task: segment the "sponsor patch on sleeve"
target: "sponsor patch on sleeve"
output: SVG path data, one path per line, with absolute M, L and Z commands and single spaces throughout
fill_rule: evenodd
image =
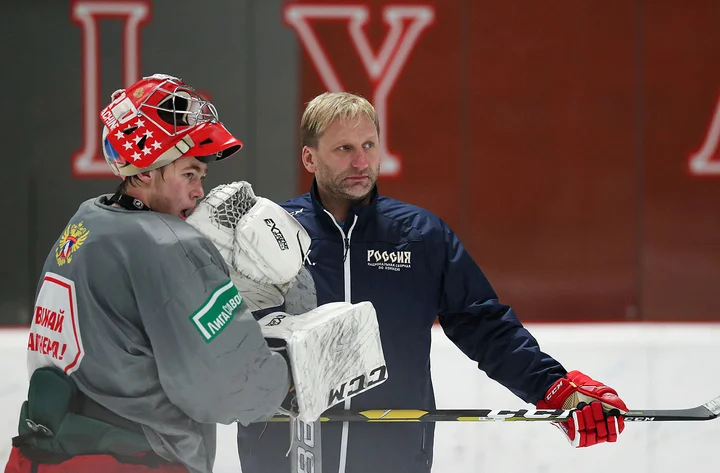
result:
M 235 313 L 242 304 L 243 299 L 238 292 L 232 281 L 229 281 L 215 289 L 209 298 L 190 318 L 191 321 L 207 343 L 209 343 L 222 332 L 231 321 Z

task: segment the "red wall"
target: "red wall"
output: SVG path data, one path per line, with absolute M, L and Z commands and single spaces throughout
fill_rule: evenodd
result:
M 288 27 L 295 29 L 301 44 L 302 104 L 322 91 L 338 87 L 376 100 L 393 66 L 392 59 L 374 76 L 368 72 L 351 40 L 351 20 L 364 11 L 368 18 L 362 30 L 376 55 L 393 30 L 386 22 L 388 7 L 413 6 L 432 13 L 433 21 L 423 27 L 422 18 L 410 16 L 399 22 L 402 33 L 421 31 L 388 90 L 383 135 L 392 154 L 400 157 L 400 174 L 381 178 L 380 192 L 430 209 L 445 219 L 458 233 L 506 303 L 513 305 L 524 320 L 695 320 L 720 318 L 720 299 L 714 291 L 720 279 L 720 169 L 712 170 L 712 163 L 720 161 L 710 130 L 720 95 L 720 8 L 716 0 L 592 1 L 495 2 L 475 0 L 448 0 L 388 3 L 368 0 L 360 2 L 293 2 L 283 10 Z M 708 164 L 703 175 L 693 175 L 688 164 L 704 144 Z M 299 192 L 308 189 L 311 178 L 303 169 Z M 402 34 L 390 54 L 391 59 L 402 53 Z M 335 7 L 353 5 L 352 12 Z M 318 58 L 328 59 L 324 69 Z M 335 73 L 333 84 L 327 65 Z

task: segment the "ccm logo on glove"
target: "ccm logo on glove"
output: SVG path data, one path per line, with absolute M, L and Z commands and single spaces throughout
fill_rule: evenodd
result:
M 557 382 L 557 383 L 545 397 L 546 401 L 550 402 L 551 399 L 553 395 L 557 393 L 559 389 L 563 386 L 563 381 L 562 379 Z
M 333 405 L 342 401 L 347 397 L 353 396 L 387 379 L 387 368 L 384 364 L 369 371 L 368 373 L 357 376 L 348 382 L 344 382 L 335 388 L 330 390 L 328 401 L 328 405 Z M 346 394 L 346 387 L 349 388 Z

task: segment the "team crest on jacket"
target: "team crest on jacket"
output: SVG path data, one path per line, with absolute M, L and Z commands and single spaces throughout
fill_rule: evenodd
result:
M 398 271 L 411 268 L 411 251 L 389 251 L 367 250 L 367 263 L 369 267 L 374 267 L 381 270 Z
M 84 227 L 84 223 L 82 221 L 79 223 L 69 225 L 65 230 L 61 236 L 56 251 L 56 259 L 58 266 L 62 266 L 66 263 L 71 263 L 74 253 L 80 248 L 87 238 L 89 234 L 89 230 Z

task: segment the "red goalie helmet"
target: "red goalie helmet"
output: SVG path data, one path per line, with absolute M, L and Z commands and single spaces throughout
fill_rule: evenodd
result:
M 219 120 L 215 106 L 204 99 L 180 79 L 165 74 L 157 74 L 144 78 L 126 89 L 117 91 L 113 94 L 111 103 L 101 111 L 101 119 L 104 124 L 103 135 L 103 153 L 114 174 L 124 177 L 131 176 L 167 165 L 179 158 L 192 156 L 205 162 L 225 159 L 241 149 L 242 143 L 229 132 Z

